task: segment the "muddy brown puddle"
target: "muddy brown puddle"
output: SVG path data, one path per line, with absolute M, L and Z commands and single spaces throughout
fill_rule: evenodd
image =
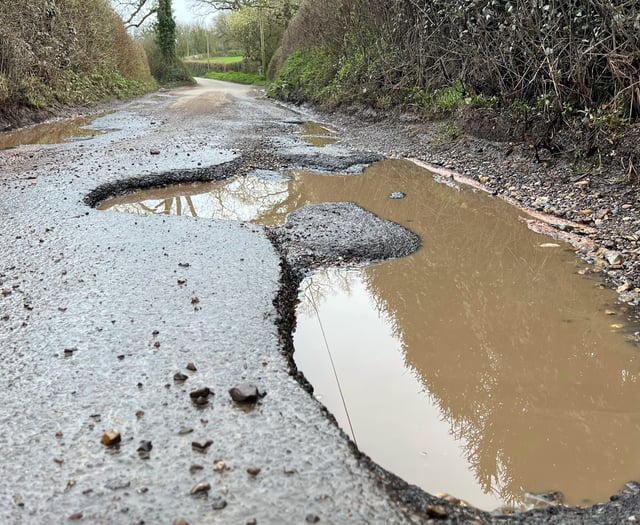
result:
M 140 213 L 177 214 L 258 222 L 269 225 L 282 224 L 287 213 L 306 204 L 333 201 L 353 201 L 380 216 L 400 223 L 422 236 L 423 247 L 411 256 L 361 268 L 327 269 L 315 272 L 302 282 L 295 340 L 295 361 L 314 386 L 316 394 L 365 453 L 387 469 L 432 493 L 450 493 L 488 511 L 502 506 L 529 507 L 557 492 L 568 505 L 586 505 L 606 501 L 629 481 L 640 478 L 640 356 L 633 334 L 639 327 L 626 318 L 614 292 L 603 288 L 597 276 L 583 275 L 586 267 L 569 246 L 530 231 L 518 217 L 523 213 L 491 196 L 465 189 L 458 191 L 433 180 L 429 173 L 407 161 L 383 161 L 359 175 L 340 176 L 298 171 L 284 175 L 267 172 L 219 183 L 190 185 L 150 191 L 104 203 L 103 208 Z M 403 199 L 388 198 L 393 191 L 407 194 Z
M 58 144 L 70 140 L 79 140 L 88 138 L 104 133 L 104 131 L 91 129 L 87 126 L 98 117 L 94 116 L 63 120 L 45 123 L 19 129 L 15 131 L 4 132 L 0 133 L 0 150 L 16 147 L 21 145 L 36 144 Z
M 333 144 L 339 141 L 336 136 L 337 130 L 328 125 L 312 121 L 306 121 L 302 123 L 301 138 L 310 145 L 318 147 L 322 147 Z

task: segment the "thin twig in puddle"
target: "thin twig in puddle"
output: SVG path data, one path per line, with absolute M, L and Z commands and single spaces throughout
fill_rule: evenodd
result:
M 347 419 L 353 440 L 357 448 L 359 449 L 355 433 L 344 396 L 335 365 L 322 322 L 320 318 L 319 311 L 312 294 L 308 294 L 316 314 L 318 321 L 329 357 L 340 396 Z

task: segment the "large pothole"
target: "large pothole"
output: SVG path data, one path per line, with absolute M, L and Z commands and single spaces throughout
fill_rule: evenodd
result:
M 432 493 L 446 492 L 484 509 L 510 507 L 518 509 L 557 503 L 585 506 L 606 501 L 630 480 L 640 478 L 640 423 L 636 408 L 640 403 L 640 358 L 634 333 L 640 328 L 626 316 L 614 293 L 604 288 L 568 246 L 527 230 L 515 209 L 484 194 L 456 190 L 435 182 L 428 172 L 406 161 L 384 161 L 350 177 L 302 171 L 255 171 L 247 176 L 175 188 L 154 189 L 104 204 L 120 211 L 185 215 L 257 222 L 273 227 L 271 235 L 291 266 L 303 271 L 320 268 L 302 282 L 295 337 L 296 363 L 314 386 L 316 394 L 365 453 L 392 472 Z M 420 235 L 424 246 L 411 256 L 364 267 L 357 263 L 407 255 L 419 246 L 413 231 Z

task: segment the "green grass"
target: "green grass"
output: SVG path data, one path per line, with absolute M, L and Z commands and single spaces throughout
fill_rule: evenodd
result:
M 206 65 L 207 62 L 212 63 L 225 64 L 242 62 L 245 58 L 242 56 L 220 56 L 218 57 L 211 57 L 207 60 L 206 58 L 201 58 L 197 59 L 193 57 L 188 57 L 184 59 L 192 62 L 205 63 Z
M 209 72 L 203 77 L 206 78 L 244 84 L 264 85 L 266 81 L 265 77 L 257 74 L 230 71 L 228 72 Z

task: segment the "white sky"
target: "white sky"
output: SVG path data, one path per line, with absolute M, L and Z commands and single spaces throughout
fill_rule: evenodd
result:
M 190 0 L 173 0 L 172 5 L 175 20 L 179 24 L 195 23 L 200 21 L 206 24 L 211 20 L 212 16 L 213 15 L 203 16 L 207 9 L 200 6 L 196 6 L 195 3 Z

